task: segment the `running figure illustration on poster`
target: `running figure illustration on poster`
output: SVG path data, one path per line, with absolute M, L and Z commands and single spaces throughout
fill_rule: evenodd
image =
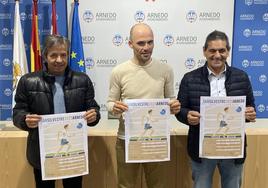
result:
M 219 126 L 219 128 L 217 130 L 214 135 L 217 135 L 219 133 L 223 130 L 224 130 L 223 133 L 224 136 L 226 136 L 226 132 L 227 133 L 229 129 L 228 125 L 229 123 L 228 121 L 233 118 L 229 115 L 230 109 L 229 107 L 225 107 L 223 110 L 223 112 L 219 112 L 217 115 L 217 123 Z
M 152 123 L 154 120 L 152 118 L 152 114 L 153 110 L 151 109 L 150 108 L 144 116 L 143 115 L 142 122 L 142 126 L 144 126 L 144 130 L 141 135 L 140 135 L 138 140 L 142 140 L 140 139 L 145 136 L 147 134 L 149 138 L 151 138 L 154 131 L 152 124 Z
M 58 141 L 60 141 L 60 146 L 57 152 L 57 155 L 60 154 L 60 153 L 64 147 L 66 147 L 65 154 L 67 154 L 71 147 L 70 140 L 71 139 L 69 139 L 71 135 L 69 133 L 69 124 L 67 124 L 63 126 L 63 130 L 58 132 Z

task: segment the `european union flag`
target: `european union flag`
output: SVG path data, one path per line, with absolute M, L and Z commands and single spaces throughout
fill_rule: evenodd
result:
M 85 65 L 83 47 L 81 34 L 80 25 L 78 12 L 78 8 L 79 4 L 78 1 L 75 1 L 74 4 L 73 16 L 72 20 L 72 24 L 71 43 L 70 62 L 70 68 L 75 71 L 82 72 L 86 72 Z

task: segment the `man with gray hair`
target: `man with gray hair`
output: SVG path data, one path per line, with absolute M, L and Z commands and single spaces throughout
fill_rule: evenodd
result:
M 207 61 L 204 66 L 190 72 L 186 73 L 182 79 L 179 90 L 177 99 L 181 101 L 181 111 L 175 116 L 179 121 L 189 126 L 188 137 L 188 143 L 187 147 L 189 156 L 191 157 L 192 177 L 194 184 L 193 188 L 212 188 L 212 183 L 213 175 L 216 167 L 218 167 L 221 177 L 221 188 L 239 188 L 241 185 L 241 176 L 243 168 L 243 164 L 246 156 L 236 159 L 214 159 L 200 158 L 199 156 L 200 106 L 200 97 L 203 96 L 222 97 L 229 96 L 246 96 L 246 102 L 245 117 L 246 121 L 254 122 L 256 117 L 254 98 L 250 81 L 247 74 L 245 72 L 234 67 L 230 67 L 227 63 L 227 59 L 229 56 L 230 47 L 227 35 L 223 32 L 215 30 L 207 36 L 203 49 L 203 53 Z M 214 126 L 218 126 L 217 121 Z
M 37 188 L 55 188 L 55 180 L 43 181 L 41 174 L 40 153 L 38 133 L 38 123 L 41 119 L 41 115 L 85 111 L 84 118 L 86 119 L 88 126 L 95 126 L 100 120 L 99 106 L 94 98 L 94 89 L 91 81 L 85 73 L 71 71 L 68 66 L 69 52 L 69 42 L 67 38 L 57 35 L 50 35 L 46 37 L 42 54 L 46 70 L 26 74 L 22 76 L 18 84 L 15 98 L 16 104 L 13 110 L 13 122 L 15 126 L 29 133 L 27 140 L 27 157 L 28 161 L 33 168 L 36 185 Z M 78 177 L 63 179 L 64 188 L 82 188 L 82 176 Z

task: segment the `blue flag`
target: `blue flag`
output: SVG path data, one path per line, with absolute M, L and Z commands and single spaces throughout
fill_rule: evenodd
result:
M 74 3 L 73 17 L 72 20 L 72 25 L 71 42 L 70 61 L 70 68 L 75 71 L 82 72 L 86 72 L 85 65 L 83 47 L 81 34 L 80 25 L 78 12 L 78 8 L 79 4 L 76 0 Z

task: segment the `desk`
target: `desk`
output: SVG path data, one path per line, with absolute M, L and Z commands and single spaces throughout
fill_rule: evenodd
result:
M 88 139 L 89 143 L 90 174 L 83 177 L 83 187 L 91 188 L 116 188 L 116 163 L 115 146 L 117 130 L 118 125 L 117 120 L 103 120 L 95 127 L 89 128 L 89 135 Z M 34 188 L 34 180 L 31 166 L 27 162 L 25 153 L 27 132 L 18 131 L 0 131 L 0 168 L 0 188 Z M 268 187 L 268 152 L 266 149 L 268 145 L 268 119 L 258 119 L 255 124 L 247 124 L 246 130 L 248 141 L 248 149 L 243 178 L 243 188 L 261 188 Z M 189 160 L 186 149 L 188 127 L 174 120 L 171 120 L 171 161 L 167 162 L 164 170 L 167 171 L 166 176 L 161 178 L 167 178 L 170 183 L 169 188 L 190 188 L 192 184 Z M 146 188 L 144 181 L 144 176 L 141 171 L 140 173 L 136 188 Z M 218 171 L 214 177 L 214 188 L 220 188 Z M 56 188 L 62 188 L 60 181 L 56 181 Z M 9 125 L 12 122 L 4 122 Z

